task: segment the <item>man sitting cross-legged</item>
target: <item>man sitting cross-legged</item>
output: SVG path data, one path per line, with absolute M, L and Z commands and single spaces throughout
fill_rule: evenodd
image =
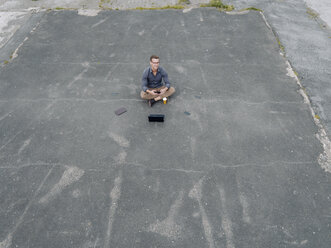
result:
M 146 68 L 143 73 L 142 81 L 142 85 L 141 98 L 147 100 L 150 107 L 156 102 L 164 98 L 164 97 L 168 97 L 172 95 L 175 91 L 174 87 L 170 87 L 170 83 L 168 79 L 168 74 L 163 68 L 159 66 L 160 60 L 158 56 L 152 55 L 150 58 L 150 67 Z M 162 78 L 165 84 L 163 86 Z

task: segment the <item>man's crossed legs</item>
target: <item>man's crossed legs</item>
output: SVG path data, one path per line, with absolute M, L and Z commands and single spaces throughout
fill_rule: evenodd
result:
M 141 92 L 141 98 L 147 100 L 149 100 L 149 104 L 151 107 L 153 103 L 157 101 L 161 100 L 165 97 L 169 97 L 170 96 L 174 93 L 175 93 L 175 89 L 174 87 L 170 87 L 164 94 L 157 95 L 153 95 L 149 93 L 142 91 Z M 157 88 L 149 88 L 149 90 L 158 91 L 166 87 L 164 86 Z

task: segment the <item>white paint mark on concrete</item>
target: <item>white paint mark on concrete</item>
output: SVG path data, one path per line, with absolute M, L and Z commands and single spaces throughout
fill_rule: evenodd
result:
M 52 173 L 54 166 L 49 170 L 49 171 L 42 181 L 41 183 L 35 192 L 32 198 L 27 205 L 24 210 L 24 211 L 13 228 L 7 236 L 1 243 L 0 241 L 0 248 L 7 248 L 11 247 L 12 243 L 12 240 L 13 236 L 21 224 L 22 224 L 26 214 L 30 208 L 34 201 L 34 200 L 39 193 L 41 189 L 45 183 L 51 173 Z
M 142 36 L 145 32 L 145 30 L 141 30 L 143 31 L 138 32 L 139 36 Z
M 245 195 L 242 193 L 239 194 L 239 199 L 242 206 L 243 212 L 243 220 L 244 222 L 249 224 L 250 222 L 251 224 L 251 220 L 249 214 L 249 205 Z
M 79 180 L 84 174 L 84 170 L 77 168 L 79 167 L 71 166 L 72 167 L 67 166 L 67 167 L 58 183 L 54 185 L 52 189 L 44 196 L 39 200 L 39 203 L 43 204 L 47 204 L 48 203 L 55 198 L 67 187 L 73 183 Z
M 183 13 L 187 13 L 191 11 L 193 8 L 191 7 L 192 8 L 187 8 L 183 10 Z
M 195 159 L 196 148 L 197 144 L 196 137 L 190 137 L 190 141 L 191 153 L 191 157 L 194 162 Z
M 196 212 L 191 215 L 195 218 L 201 217 L 200 216 L 200 212 Z
M 125 151 L 121 151 L 115 158 L 116 163 L 121 164 L 125 164 L 126 162 L 127 153 Z
M 118 145 L 122 147 L 126 147 L 126 148 L 130 146 L 130 144 L 129 140 L 128 140 L 124 137 L 119 135 L 112 132 L 108 132 L 109 137 L 113 139 Z
M 0 248 L 9 248 L 11 246 L 12 242 L 12 234 L 9 234 L 6 238 L 6 239 L 1 242 L 0 243 Z
M 295 246 L 299 246 L 300 247 L 306 245 L 308 242 L 308 240 L 304 240 L 300 242 L 298 241 L 290 241 L 290 242 L 288 241 L 284 241 L 284 243 L 289 244 L 293 246 L 294 245 Z
M 96 248 L 98 246 L 99 247 L 100 238 L 98 237 L 97 237 L 94 243 L 93 248 Z
M 120 64 L 116 64 L 112 69 L 113 70 L 109 70 L 109 71 L 106 77 L 105 76 L 105 81 L 109 81 L 111 78 L 112 72 L 115 71 L 115 70 L 118 66 Z M 111 57 L 115 57 L 117 55 L 113 53 L 109 56 Z
M 214 248 L 215 247 L 213 238 L 212 229 L 203 205 L 202 202 L 202 185 L 204 177 L 202 177 L 194 186 L 190 192 L 189 193 L 189 197 L 194 199 L 198 202 L 201 215 L 202 219 L 202 222 L 206 239 L 208 243 L 210 248 Z
M 99 9 L 79 9 L 78 11 L 78 15 L 91 16 L 97 16 L 101 10 Z
M 94 28 L 108 20 L 108 18 L 106 18 L 102 20 L 91 26 L 91 28 Z
M 203 122 L 202 122 L 198 113 L 191 111 L 190 113 L 192 114 L 188 117 L 191 119 L 195 121 L 196 121 L 196 122 L 198 125 L 201 132 L 203 132 L 204 128 L 203 127 Z
M 10 25 L 11 22 L 17 20 L 21 19 L 23 17 L 28 13 L 24 12 L 0 12 L 1 13 L 0 16 L 0 48 L 9 40 L 20 27 L 20 25 Z
M 206 89 L 208 89 L 210 92 L 210 87 L 206 79 L 205 74 L 201 66 L 199 66 L 199 67 L 201 74 L 203 80 L 202 80 L 205 85 Z
M 180 73 L 185 73 L 186 71 L 186 70 L 183 66 L 179 65 L 178 65 L 174 67 L 176 68 L 175 69 Z
M 31 138 L 30 138 L 26 140 L 25 140 L 23 144 L 20 148 L 18 152 L 19 155 L 23 152 L 26 147 L 30 144 L 31 140 Z
M 304 240 L 299 243 L 302 245 L 304 245 L 308 243 L 308 240 Z
M 88 62 L 84 62 L 85 63 L 82 63 L 83 68 L 84 66 L 84 70 L 78 75 L 69 83 L 67 87 L 70 88 L 71 88 L 74 83 L 79 80 L 83 78 L 83 76 L 89 69 L 89 64 Z
M 169 33 L 168 29 L 164 26 L 161 26 L 161 27 L 165 32 L 165 37 L 168 37 Z
M 179 208 L 182 206 L 184 193 L 185 192 L 181 191 L 178 196 L 174 203 L 171 207 L 168 213 L 168 217 L 162 221 L 157 220 L 156 223 L 152 224 L 149 226 L 148 231 L 152 232 L 157 233 L 163 236 L 176 239 L 180 237 L 182 232 L 182 227 L 176 223 L 176 217 L 178 214 Z
M 79 189 L 75 189 L 72 193 L 73 197 L 75 198 L 79 198 L 81 195 L 81 191 Z
M 11 112 L 8 113 L 0 117 L 0 121 L 1 121 L 8 117 L 9 116 L 11 116 Z
M 94 242 L 92 241 L 88 241 L 81 246 L 81 248 L 92 248 L 101 247 L 100 244 L 100 239 L 98 236 Z
M 110 192 L 111 204 L 109 211 L 108 220 L 108 226 L 105 240 L 104 247 L 105 248 L 109 248 L 110 246 L 110 241 L 112 232 L 112 228 L 114 220 L 114 219 L 118 205 L 118 201 L 120 197 L 121 193 L 122 175 L 122 171 L 120 171 L 119 174 L 119 176 L 115 179 L 114 186 Z
M 232 227 L 232 223 L 228 215 L 225 202 L 226 202 L 226 198 L 224 189 L 220 187 L 218 189 L 220 194 L 221 204 L 221 208 L 222 230 L 224 231 L 226 238 L 226 247 L 229 248 L 235 248 L 234 244 Z
M 160 180 L 160 176 L 158 175 L 156 179 L 156 186 L 154 190 L 155 192 L 159 192 L 160 188 L 160 183 L 161 185 Z
M 3 145 L 0 147 L 0 152 L 2 150 L 9 144 L 21 133 L 23 132 L 21 131 L 18 132 L 9 140 Z

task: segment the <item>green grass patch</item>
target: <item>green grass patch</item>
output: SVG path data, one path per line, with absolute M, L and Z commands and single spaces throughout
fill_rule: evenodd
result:
M 168 6 L 158 7 L 153 7 L 149 8 L 141 7 L 137 7 L 134 9 L 139 10 L 157 10 L 172 9 L 183 9 L 185 8 L 181 5 L 166 5 Z
M 249 10 L 261 12 L 264 12 L 262 10 L 254 7 L 248 7 L 250 8 L 246 8 L 241 11 Z
M 211 1 L 207 4 L 201 4 L 200 7 L 215 7 L 220 10 L 225 11 L 231 11 L 235 8 L 234 7 L 233 5 L 229 5 L 223 4 L 221 0 L 209 0 Z
M 62 10 L 79 10 L 76 8 L 70 8 L 60 7 L 56 7 L 55 10 L 59 10 L 57 11 Z M 51 11 L 54 9 L 49 9 L 47 9 Z
M 106 10 L 110 10 L 113 9 L 109 7 L 105 7 L 104 4 L 108 4 L 112 5 L 111 0 L 100 0 L 98 5 L 99 7 L 100 8 Z
M 177 4 L 180 5 L 186 4 L 186 5 L 190 4 L 190 1 L 188 0 L 179 0 Z
M 101 5 L 102 4 L 106 4 L 111 2 L 111 0 L 100 0 Z
M 312 9 L 311 8 L 307 8 L 307 9 L 306 13 L 313 19 L 315 19 L 320 15 Z
M 280 41 L 278 37 L 276 37 L 277 39 L 278 44 L 280 49 L 283 54 L 285 54 L 285 48 Z

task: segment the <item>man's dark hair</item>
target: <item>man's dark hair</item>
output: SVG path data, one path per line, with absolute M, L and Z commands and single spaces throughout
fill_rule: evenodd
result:
M 152 59 L 158 59 L 160 58 L 156 55 L 153 55 L 150 57 L 150 61 L 152 61 Z

